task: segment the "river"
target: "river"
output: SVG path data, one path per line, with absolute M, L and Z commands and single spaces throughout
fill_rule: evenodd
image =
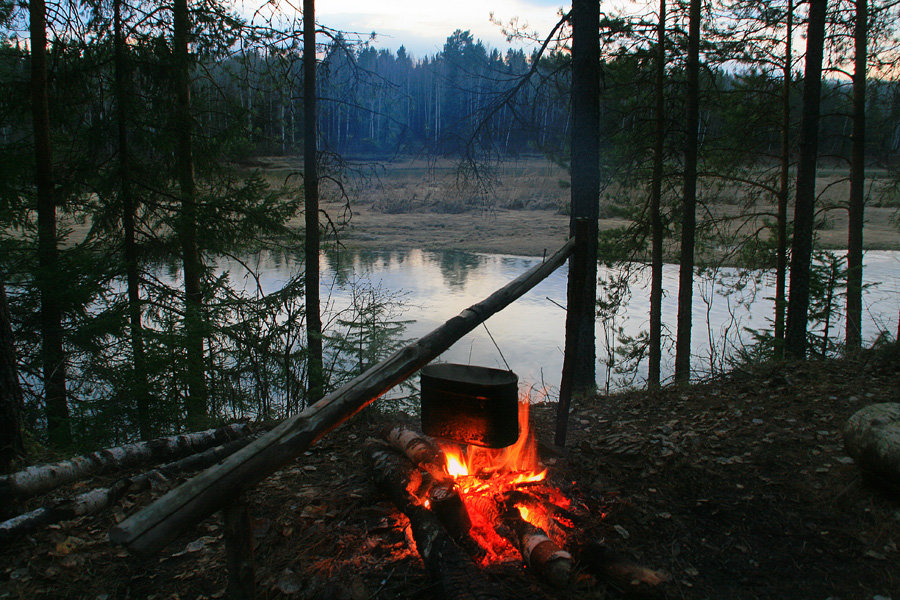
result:
M 447 251 L 404 250 L 400 251 L 366 251 L 345 251 L 323 255 L 321 281 L 325 320 L 348 306 L 361 288 L 377 290 L 381 297 L 397 302 L 402 311 L 393 319 L 406 321 L 403 337 L 409 339 L 420 337 L 473 303 L 479 301 L 541 260 L 537 258 Z M 564 265 L 537 287 L 458 342 L 439 358 L 444 361 L 504 368 L 506 363 L 519 375 L 520 387 L 537 399 L 546 393 L 555 398 L 559 383 L 563 356 L 567 269 Z M 754 340 L 747 329 L 771 329 L 775 273 L 756 270 L 741 277 L 735 268 L 701 274 L 695 279 L 692 344 L 692 371 L 696 379 L 727 368 L 729 359 Z M 612 391 L 646 383 L 646 359 L 638 361 L 630 376 L 616 372 L 610 359 L 622 345 L 619 337 L 635 337 L 648 328 L 649 298 L 649 270 L 633 264 L 629 278 L 631 292 L 619 313 L 611 319 L 597 321 L 598 387 Z M 900 306 L 900 251 L 868 251 L 864 259 L 864 282 L 870 286 L 864 291 L 863 337 L 868 344 L 884 331 L 896 336 Z M 303 265 L 297 260 L 264 254 L 252 258 L 264 292 L 276 290 Z M 662 311 L 664 330 L 674 339 L 677 298 L 678 266 L 665 264 L 663 276 L 664 298 Z M 843 299 L 838 297 L 837 313 L 830 325 L 830 338 L 836 341 L 843 339 Z M 663 354 L 663 378 L 670 378 L 674 367 L 673 344 L 669 344 Z M 241 264 L 223 259 L 218 266 L 231 272 L 232 282 L 240 279 Z M 598 277 L 602 281 L 619 273 L 602 267 Z

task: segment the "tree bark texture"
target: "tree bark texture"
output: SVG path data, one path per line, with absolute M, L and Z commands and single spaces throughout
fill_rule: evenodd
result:
M 17 498 L 26 498 L 47 492 L 59 486 L 79 480 L 87 476 L 115 469 L 150 463 L 194 453 L 235 438 L 245 437 L 251 433 L 250 425 L 234 424 L 221 428 L 202 432 L 183 434 L 101 450 L 55 463 L 33 466 L 9 475 L 0 476 L 0 501 L 9 502 Z
M 188 47 L 191 34 L 190 18 L 186 0 L 173 0 L 173 39 L 174 71 L 176 91 L 175 121 L 177 141 L 176 146 L 176 173 L 180 191 L 181 209 L 179 233 L 182 250 L 185 296 L 185 340 L 187 383 L 185 406 L 188 429 L 199 429 L 207 424 L 207 390 L 203 351 L 204 342 L 202 276 L 202 266 L 197 235 L 198 223 L 192 147 L 191 84 L 191 60 Z
M 0 472 L 8 472 L 16 460 L 25 454 L 23 443 L 21 424 L 21 409 L 23 405 L 23 396 L 19 380 L 16 354 L 4 282 L 0 277 Z
M 131 96 L 130 90 L 131 82 L 128 67 L 127 47 L 122 23 L 121 8 L 122 0 L 114 0 L 114 47 L 116 111 L 119 159 L 119 190 L 121 204 L 127 292 L 134 380 L 132 388 L 136 401 L 137 417 L 141 438 L 148 441 L 152 436 L 149 412 L 150 408 L 149 388 L 144 347 L 138 264 L 138 253 L 136 241 L 135 224 L 136 203 L 131 181 L 130 151 L 128 137 L 127 114 Z
M 473 305 L 420 339 L 408 345 L 295 416 L 282 422 L 279 426 L 216 466 L 205 471 L 125 520 L 110 532 L 112 542 L 126 545 L 133 552 L 146 555 L 157 551 L 177 537 L 180 532 L 221 507 L 227 499 L 258 482 L 300 454 L 313 443 L 439 355 L 485 320 L 510 304 L 542 281 L 565 261 L 573 250 L 574 240 L 570 241 L 556 253 L 477 304 Z
M 659 22 L 657 28 L 657 52 L 654 77 L 655 120 L 650 205 L 651 235 L 651 276 L 648 363 L 648 388 L 655 389 L 661 385 L 662 322 L 661 318 L 662 296 L 663 252 L 663 228 L 661 208 L 665 131 L 665 73 L 666 55 L 665 51 L 666 31 L 666 0 L 660 0 L 659 9 Z
M 568 406 L 571 396 L 588 393 L 596 387 L 596 370 L 595 328 L 599 198 L 599 96 L 600 92 L 599 33 L 599 4 L 591 0 L 573 0 L 572 9 L 573 40 L 572 61 L 572 117 L 571 204 L 570 235 L 580 238 L 570 263 L 568 278 L 565 355 L 569 359 L 563 370 L 556 438 L 557 445 L 565 444 L 565 423 L 568 417 Z M 563 399 L 563 386 L 567 395 Z
M 866 99 L 868 11 L 868 0 L 856 0 L 855 31 L 854 30 L 855 60 L 852 88 L 852 110 L 853 128 L 850 173 L 850 185 L 847 264 L 846 347 L 847 352 L 855 352 L 861 349 L 862 306 L 864 204 Z
M 776 358 L 782 358 L 784 353 L 784 333 L 786 303 L 785 296 L 787 261 L 787 210 L 790 187 L 790 142 L 792 70 L 793 0 L 788 0 L 786 19 L 785 55 L 782 67 L 782 98 L 780 166 L 780 185 L 778 197 L 777 214 L 775 314 L 774 331 L 774 351 Z
M 319 204 L 317 158 L 316 59 L 315 0 L 304 0 L 303 7 L 304 37 L 303 63 L 304 83 L 304 185 L 305 207 L 305 278 L 308 372 L 308 405 L 317 402 L 324 395 L 324 381 L 322 335 L 319 286 L 319 252 L 320 248 L 319 229 Z
M 686 107 L 684 165 L 679 282 L 675 368 L 674 379 L 678 382 L 688 382 L 690 375 L 691 341 L 696 213 L 697 167 L 699 138 L 699 60 L 701 0 L 691 0 L 689 8 L 689 26 L 688 51 L 686 69 Z
M 40 295 L 40 316 L 42 343 L 43 378 L 48 437 L 51 445 L 64 448 L 70 445 L 72 441 L 67 402 L 65 354 L 63 348 L 62 300 L 63 294 L 58 262 L 56 207 L 52 171 L 52 159 L 48 97 L 46 6 L 44 0 L 32 0 L 29 4 L 31 55 L 31 91 L 35 162 L 35 179 L 37 195 L 38 245 L 38 268 L 37 283 Z
M 569 263 L 570 270 L 567 285 L 568 305 L 566 319 L 566 339 L 556 419 L 555 444 L 561 447 L 565 445 L 567 430 L 569 409 L 573 396 L 586 392 L 586 388 L 577 388 L 580 375 L 579 366 L 587 359 L 580 353 L 585 343 L 583 338 L 590 337 L 590 343 L 593 348 L 594 330 L 593 317 L 590 323 L 590 332 L 587 331 L 587 322 L 585 318 L 588 308 L 596 305 L 596 257 L 594 261 L 593 275 L 590 268 L 585 262 L 590 260 L 590 250 L 585 248 L 590 242 L 591 223 L 589 219 L 578 219 L 575 224 L 575 249 Z M 592 307 L 589 312 L 592 316 L 594 312 Z M 572 273 L 582 273 L 581 277 Z
M 824 35 L 827 0 L 811 0 L 808 21 L 800 136 L 800 147 L 794 220 L 794 231 L 791 255 L 790 282 L 785 343 L 786 354 L 795 358 L 802 358 L 806 355 L 808 315 L 810 296 L 810 268 L 812 252 L 816 173 L 822 63 L 824 51 Z

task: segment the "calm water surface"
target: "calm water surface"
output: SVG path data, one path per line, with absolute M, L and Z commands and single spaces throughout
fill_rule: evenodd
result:
M 456 252 L 407 251 L 347 251 L 322 256 L 322 297 L 328 314 L 348 307 L 354 290 L 368 284 L 381 289 L 383 294 L 400 293 L 404 307 L 401 318 L 409 321 L 403 337 L 417 339 L 541 261 L 537 258 Z M 555 396 L 559 384 L 563 355 L 566 291 L 567 266 L 562 267 L 523 297 L 485 323 L 511 367 L 517 373 L 523 390 L 531 389 L 535 399 L 545 392 Z M 754 272 L 739 292 L 723 284 L 738 281 L 737 270 L 725 269 L 695 279 L 692 343 L 693 347 L 692 370 L 700 377 L 726 365 L 725 358 L 753 340 L 746 328 L 761 330 L 771 328 L 775 277 L 773 272 Z M 870 342 L 883 330 L 896 335 L 900 308 L 900 252 L 870 250 L 865 257 L 865 282 L 873 285 L 864 292 L 864 338 Z M 648 329 L 649 299 L 649 270 L 633 266 L 630 297 L 621 312 L 611 320 L 597 322 L 598 386 L 617 390 L 630 382 L 608 368 L 619 332 L 633 337 Z M 445 361 L 504 368 L 504 362 L 483 326 L 478 328 L 455 344 L 439 358 Z M 261 272 L 261 282 L 265 292 L 276 290 L 303 265 L 290 260 L 264 255 L 254 258 Z M 677 303 L 678 265 L 664 266 L 663 324 L 674 338 Z M 663 359 L 663 377 L 670 377 L 675 364 L 671 346 Z M 831 326 L 831 338 L 843 339 L 843 315 Z M 635 385 L 644 385 L 647 368 L 645 359 L 638 367 Z M 236 262 L 221 266 L 230 270 L 235 280 L 241 268 Z M 601 268 L 599 277 L 602 281 L 615 273 Z

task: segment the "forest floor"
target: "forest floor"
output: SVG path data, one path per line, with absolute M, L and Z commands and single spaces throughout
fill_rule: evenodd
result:
M 568 453 L 547 460 L 551 480 L 577 500 L 586 513 L 580 527 L 592 539 L 603 539 L 622 556 L 672 575 L 664 590 L 668 598 L 793 598 L 881 600 L 900 597 L 900 502 L 865 481 L 843 450 L 840 429 L 847 418 L 860 407 L 874 402 L 900 401 L 900 347 L 893 345 L 855 358 L 759 366 L 694 386 L 593 398 L 572 408 Z M 399 416 L 375 404 L 252 490 L 248 497 L 255 539 L 256 578 L 259 598 L 312 598 L 324 600 L 431 599 L 435 596 L 419 557 L 409 549 L 405 520 L 375 489 L 362 456 L 362 441 Z M 0 598 L 219 598 L 226 594 L 221 519 L 213 515 L 156 556 L 139 560 L 109 543 L 106 532 L 115 523 L 180 482 L 164 480 L 148 491 L 128 496 L 116 510 L 63 523 L 0 548 Z M 556 589 L 540 583 L 518 564 L 506 563 L 484 570 L 498 599 L 621 598 L 619 592 L 579 571 L 570 589 Z M 531 414 L 539 441 L 551 441 L 554 405 L 537 405 Z M 74 493 L 107 482 L 109 478 L 82 483 L 64 493 Z

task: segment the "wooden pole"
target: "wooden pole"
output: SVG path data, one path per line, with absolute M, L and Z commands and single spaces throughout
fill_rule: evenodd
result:
M 253 558 L 253 539 L 248 507 L 244 498 L 238 497 L 235 501 L 229 504 L 222 510 L 223 516 L 227 573 L 228 577 L 227 588 L 227 597 L 232 600 L 253 600 L 255 596 L 255 572 Z
M 208 469 L 130 517 L 111 530 L 110 537 L 113 542 L 124 545 L 134 553 L 144 555 L 156 552 L 173 540 L 184 530 L 221 507 L 242 490 L 254 485 L 300 454 L 318 439 L 365 407 L 394 386 L 406 379 L 492 315 L 506 307 L 542 281 L 565 261 L 573 250 L 574 240 L 570 240 L 563 247 L 541 264 L 537 265 L 482 301 L 469 307 L 425 336 L 405 347 L 290 419 L 227 459 L 221 464 Z
M 579 380 L 579 363 L 589 362 L 593 366 L 594 354 L 590 351 L 586 355 L 581 352 L 586 342 L 593 347 L 596 297 L 596 253 L 592 257 L 589 248 L 592 237 L 596 243 L 596 234 L 593 230 L 595 223 L 588 219 L 577 219 L 574 223 L 574 238 L 576 242 L 576 249 L 570 260 L 567 297 L 566 333 L 563 365 L 556 419 L 555 444 L 560 447 L 564 447 L 566 443 L 568 417 L 570 409 L 571 400 L 574 395 L 583 394 L 589 389 L 587 380 L 583 377 Z M 589 268 L 593 260 L 593 271 Z M 588 343 L 582 338 L 589 337 Z M 591 367 L 591 377 L 593 377 L 593 367 Z

